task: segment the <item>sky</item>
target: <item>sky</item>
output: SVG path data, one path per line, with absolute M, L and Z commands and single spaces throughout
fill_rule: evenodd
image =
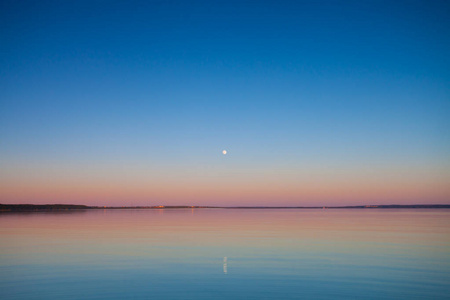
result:
M 0 2 L 0 203 L 52 203 L 124 206 L 148 205 L 293 206 L 382 204 L 450 204 L 450 3 L 446 1 L 107 1 L 7 1 Z

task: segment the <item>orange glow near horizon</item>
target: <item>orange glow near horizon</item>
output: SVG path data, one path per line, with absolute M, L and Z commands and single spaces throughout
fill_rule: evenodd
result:
M 0 203 L 53 203 L 124 206 L 133 205 L 169 205 L 256 206 L 260 205 L 273 206 L 292 206 L 386 204 L 450 203 L 450 189 L 443 177 L 432 173 L 425 177 L 421 174 L 400 172 L 383 173 L 375 170 L 371 173 L 351 172 L 337 174 L 330 172 L 279 172 L 218 172 L 210 174 L 163 173 L 159 176 L 123 176 L 73 176 L 33 176 L 29 174 L 20 174 L 4 178 L 0 182 Z

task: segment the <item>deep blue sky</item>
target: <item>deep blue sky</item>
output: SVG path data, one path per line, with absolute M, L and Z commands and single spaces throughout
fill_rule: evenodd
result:
M 31 192 L 28 197 L 12 190 L 0 195 L 3 202 L 28 200 L 42 202 L 52 193 L 52 185 L 64 185 L 56 179 L 63 177 L 70 181 L 81 176 L 89 183 L 98 180 L 140 178 L 143 186 L 163 172 L 176 190 L 179 174 L 193 177 L 191 196 L 195 198 L 195 187 L 207 185 L 203 177 L 235 177 L 242 181 L 257 182 L 261 173 L 275 174 L 273 180 L 290 178 L 292 185 L 300 184 L 308 172 L 330 176 L 324 185 L 351 172 L 349 179 L 357 178 L 368 169 L 376 169 L 372 180 L 391 176 L 404 186 L 404 196 L 397 190 L 392 199 L 418 202 L 406 188 L 423 181 L 422 193 L 438 189 L 438 195 L 429 196 L 439 202 L 449 201 L 450 191 L 444 188 L 450 177 L 450 2 L 444 1 L 86 1 L 1 1 L 0 12 L 0 156 L 2 186 L 18 186 L 26 190 L 28 186 L 47 185 L 47 189 Z M 302 203 L 308 196 L 296 190 L 289 203 Z M 159 196 L 157 201 L 183 201 L 173 196 Z M 69 194 L 86 186 L 83 182 L 64 191 Z M 251 199 L 251 189 L 246 196 L 232 195 L 236 201 Z M 220 155 L 222 149 L 230 150 L 226 163 Z M 144 191 L 135 201 L 154 197 Z M 273 182 L 270 174 L 266 176 L 266 183 Z M 213 187 L 209 197 L 218 196 Z M 128 201 L 124 187 L 122 201 Z M 273 189 L 272 203 L 278 203 Z M 330 199 L 324 196 L 317 201 L 326 202 Z M 406 181 L 402 176 L 416 174 Z M 382 196 L 389 197 L 389 188 Z

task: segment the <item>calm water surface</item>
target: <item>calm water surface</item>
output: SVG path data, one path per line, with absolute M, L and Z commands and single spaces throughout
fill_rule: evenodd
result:
M 274 299 L 450 299 L 450 210 L 293 210 L 174 209 L 170 210 L 107 210 L 60 213 L 0 213 L 0 299 Z

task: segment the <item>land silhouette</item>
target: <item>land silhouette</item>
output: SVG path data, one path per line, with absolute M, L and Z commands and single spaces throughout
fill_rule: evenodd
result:
M 118 209 L 184 209 L 188 208 L 191 209 L 449 209 L 450 205 L 444 204 L 425 204 L 403 205 L 394 204 L 390 205 L 370 205 L 348 206 L 165 206 L 161 205 L 155 206 L 91 206 L 83 205 L 61 204 L 46 204 L 42 205 L 28 204 L 0 204 L 0 212 L 7 212 L 11 211 L 18 212 L 22 211 L 26 212 L 35 211 L 56 211 L 79 210 Z

